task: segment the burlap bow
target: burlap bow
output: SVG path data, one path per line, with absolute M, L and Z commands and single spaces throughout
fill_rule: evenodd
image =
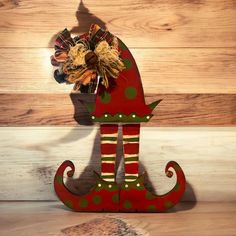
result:
M 55 54 L 53 58 L 58 64 L 60 67 L 59 71 L 65 75 L 65 80 L 71 83 L 75 83 L 78 88 L 81 84 L 85 85 L 89 84 L 93 80 L 100 76 L 102 77 L 102 83 L 107 89 L 109 86 L 109 78 L 117 78 L 122 70 L 125 69 L 124 63 L 122 62 L 118 48 L 118 40 L 114 35 L 112 41 L 110 44 L 105 40 L 102 40 L 98 42 L 92 51 L 89 37 L 80 39 L 79 37 L 72 39 L 68 30 L 64 30 L 58 37 L 56 41 L 58 47 Z

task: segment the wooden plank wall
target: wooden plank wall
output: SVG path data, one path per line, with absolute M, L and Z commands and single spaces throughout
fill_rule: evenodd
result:
M 170 160 L 176 160 L 185 169 L 188 185 L 184 200 L 191 201 L 234 201 L 236 197 L 236 126 L 236 5 L 234 0 L 123 0 L 119 1 L 97 0 L 80 1 L 76 0 L 61 1 L 51 0 L 0 0 L 0 174 L 0 200 L 56 200 L 51 182 L 56 169 L 63 160 L 70 159 L 76 163 L 78 181 L 75 185 L 73 180 L 68 181 L 75 191 L 85 192 L 93 184 L 92 169 L 99 171 L 99 141 L 98 128 L 94 126 L 83 126 L 87 114 L 82 104 L 78 104 L 78 97 L 70 95 L 71 87 L 57 84 L 52 77 L 53 68 L 50 64 L 50 56 L 53 52 L 53 42 L 57 33 L 66 27 L 76 35 L 87 31 L 91 23 L 97 23 L 107 28 L 123 40 L 130 48 L 137 62 L 141 74 L 147 102 L 151 102 L 157 98 L 163 99 L 151 122 L 142 128 L 142 136 L 140 157 L 141 161 L 140 171 L 148 171 L 149 186 L 161 194 L 173 186 L 173 180 L 166 180 L 163 172 L 165 164 Z M 122 162 L 119 167 L 119 182 L 122 178 Z

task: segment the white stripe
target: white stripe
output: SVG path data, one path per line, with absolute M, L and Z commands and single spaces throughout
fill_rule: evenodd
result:
M 136 174 L 129 174 L 125 173 L 125 176 L 133 176 L 138 177 L 138 173 Z
M 102 171 L 101 176 L 114 175 L 114 172 L 108 173 L 110 172 L 103 172 Z
M 137 164 L 139 162 L 137 161 L 125 161 L 126 166 L 127 165 L 132 164 Z
M 138 161 L 125 161 L 125 164 L 131 164 L 138 163 Z
M 114 161 L 103 161 L 102 159 L 102 163 L 113 164 L 115 163 L 115 159 Z
M 131 157 L 135 157 L 138 156 L 138 152 L 137 154 L 124 154 L 125 158 Z
M 101 140 L 101 144 L 116 144 L 118 142 L 116 141 L 103 140 L 102 142 Z
M 114 182 L 115 180 L 115 178 L 107 178 L 103 180 L 109 182 Z
M 123 144 L 135 144 L 140 142 L 134 141 L 123 141 Z
M 139 138 L 139 135 L 123 135 L 123 138 Z
M 133 182 L 137 180 L 133 179 L 127 179 L 124 181 L 129 182 Z
M 118 133 L 115 133 L 111 134 L 101 134 L 101 137 L 117 137 L 118 135 Z
M 116 154 L 102 154 L 101 157 L 116 157 Z

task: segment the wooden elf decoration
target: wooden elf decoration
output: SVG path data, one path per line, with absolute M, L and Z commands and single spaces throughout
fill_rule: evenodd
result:
M 75 89 L 84 92 L 92 92 L 96 90 L 96 100 L 94 106 L 88 105 L 92 121 L 100 123 L 101 155 L 101 175 L 95 174 L 97 181 L 96 186 L 88 193 L 82 196 L 72 193 L 65 185 L 63 181 L 63 177 L 66 167 L 71 169 L 66 173 L 70 177 L 74 175 L 75 167 L 71 161 L 66 161 L 61 164 L 56 173 L 54 183 L 54 187 L 57 195 L 64 204 L 75 211 L 139 212 L 163 212 L 173 207 L 179 202 L 185 191 L 186 182 L 184 174 L 180 166 L 176 162 L 171 161 L 166 165 L 165 172 L 168 177 L 172 177 L 171 167 L 175 172 L 177 177 L 176 183 L 173 189 L 164 195 L 154 195 L 145 188 L 143 176 L 139 176 L 139 152 L 140 122 L 148 122 L 151 118 L 153 109 L 159 104 L 160 100 L 153 102 L 152 104 L 146 105 L 140 76 L 134 58 L 124 43 L 109 32 L 102 29 L 97 25 L 91 25 L 89 32 L 78 37 L 72 38 L 69 32 L 65 29 L 57 38 L 55 47 L 56 51 L 54 56 L 52 56 L 52 64 L 60 67 L 54 74 L 56 80 L 60 82 L 75 83 Z M 116 151 L 119 123 L 122 127 L 123 144 L 125 172 L 125 179 L 122 185 L 119 187 L 115 180 L 116 174 L 115 166 L 116 156 Z

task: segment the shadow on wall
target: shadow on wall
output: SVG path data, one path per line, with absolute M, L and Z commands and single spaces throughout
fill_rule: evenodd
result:
M 197 203 L 197 199 L 193 188 L 191 184 L 187 181 L 186 184 L 186 188 L 185 193 L 182 200 L 183 202 L 184 200 L 185 204 L 178 204 L 173 208 L 169 210 L 169 213 L 182 211 L 186 211 L 190 210 L 195 207 L 195 206 Z
M 73 192 L 80 194 L 85 194 L 94 186 L 95 182 L 95 178 L 93 178 L 93 171 L 100 172 L 100 137 L 100 133 L 98 129 L 94 142 L 92 149 L 92 153 L 88 164 L 77 179 L 68 178 L 66 184 L 69 189 Z M 72 34 L 79 35 L 84 33 L 88 31 L 91 24 L 97 24 L 106 30 L 106 26 L 105 22 L 90 12 L 88 8 L 84 4 L 83 0 L 79 2 L 78 8 L 75 14 L 78 24 L 71 29 L 68 29 Z M 86 103 L 90 103 L 95 102 L 95 95 L 91 94 L 85 94 L 75 93 L 71 92 L 69 96 L 74 107 L 74 119 L 78 125 L 84 125 L 89 126 L 93 125 L 86 107 Z M 81 135 L 74 135 L 79 130 L 75 127 L 66 137 L 59 141 L 65 141 L 67 142 L 74 141 L 75 137 L 82 138 Z M 57 35 L 61 32 L 57 32 L 51 39 L 49 42 L 49 47 L 53 47 Z M 88 129 L 86 135 L 93 131 L 93 129 Z
M 69 94 L 72 104 L 74 107 L 74 118 L 76 122 L 80 125 L 84 125 L 89 126 L 93 125 L 86 107 L 85 101 L 87 101 L 91 102 L 95 100 L 95 95 L 91 94 L 86 94 L 73 93 Z M 73 27 L 70 31 L 75 34 L 81 34 L 88 31 L 89 28 L 92 23 L 95 23 L 99 25 L 104 28 L 106 28 L 106 26 L 105 22 L 90 12 L 89 10 L 84 4 L 83 0 L 79 2 L 78 8 L 75 14 L 76 18 L 78 22 L 78 25 Z M 42 145 L 41 143 L 40 146 L 43 150 L 45 146 L 45 148 L 44 152 L 48 151 L 48 147 L 52 144 L 56 145 L 57 141 L 63 144 L 64 143 L 75 141 L 75 139 L 79 139 L 82 138 L 80 134 L 76 135 L 74 134 L 78 131 L 76 130 L 78 129 L 74 128 L 66 136 L 59 140 L 54 140 L 53 143 Z M 57 32 L 50 40 L 48 45 L 50 46 L 48 47 L 54 47 L 55 40 L 58 35 L 61 32 Z M 92 132 L 92 129 L 87 129 L 85 133 L 86 137 L 88 134 Z M 52 78 L 53 80 L 53 76 L 52 74 Z
M 81 0 L 79 4 L 78 8 L 75 14 L 78 24 L 78 25 L 73 27 L 72 29 L 68 29 L 72 34 L 76 34 L 78 35 L 87 32 L 90 27 L 90 25 L 94 23 L 99 25 L 101 28 L 106 29 L 106 25 L 104 21 L 99 18 L 95 15 L 90 12 L 89 10 L 84 4 L 83 0 Z M 49 42 L 49 47 L 53 47 L 54 45 L 55 40 L 59 32 L 53 36 Z M 61 30 L 63 30 L 62 28 Z
M 71 29 L 71 33 L 76 33 L 76 34 L 80 33 L 87 32 L 91 24 L 98 24 L 101 28 L 106 29 L 106 23 L 95 15 L 91 13 L 90 12 L 88 8 L 84 5 L 83 0 L 81 0 L 75 15 L 77 19 L 78 23 L 78 26 L 76 26 Z

